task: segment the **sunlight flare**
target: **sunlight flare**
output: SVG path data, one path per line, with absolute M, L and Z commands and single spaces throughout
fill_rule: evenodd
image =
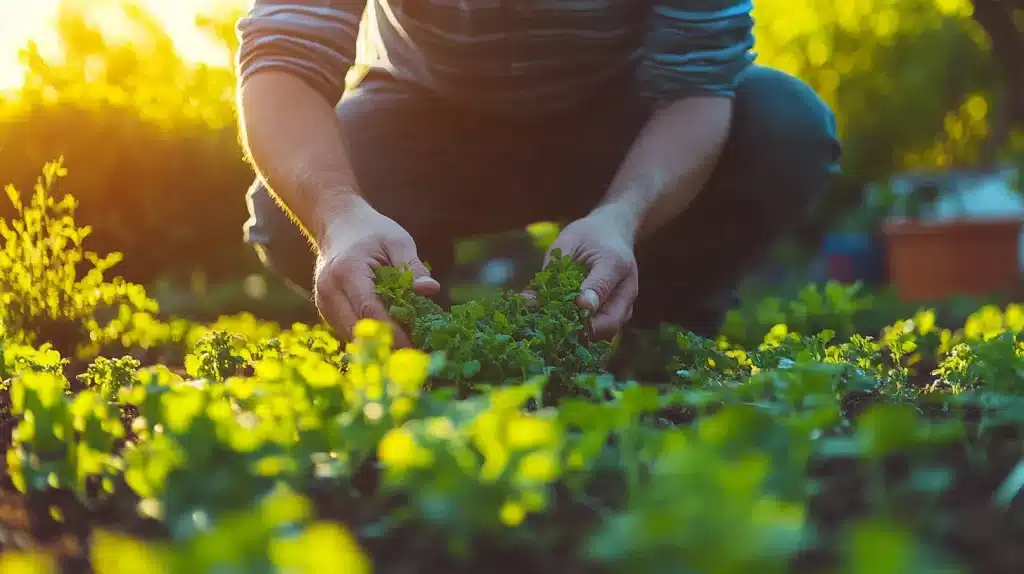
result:
M 247 4 L 246 0 L 37 0 L 28 3 L 17 0 L 0 0 L 0 9 L 4 14 L 4 18 L 0 19 L 0 90 L 19 86 L 23 79 L 23 71 L 18 58 L 19 51 L 32 41 L 36 42 L 44 54 L 52 50 L 58 40 L 54 30 L 56 17 L 61 3 L 77 9 L 89 8 L 99 24 L 115 35 L 120 13 L 126 4 L 138 4 L 153 14 L 165 28 L 184 58 L 199 61 L 223 62 L 224 56 L 220 47 L 216 45 L 195 26 L 195 18 L 199 14 L 213 9 L 243 7 Z

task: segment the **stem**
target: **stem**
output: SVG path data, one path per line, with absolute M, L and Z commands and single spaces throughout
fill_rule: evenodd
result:
M 635 499 L 640 487 L 639 464 L 639 460 L 636 454 L 636 449 L 637 435 L 634 431 L 634 427 L 628 427 L 620 432 L 620 452 L 625 468 L 627 484 L 627 503 L 628 507 L 633 507 Z

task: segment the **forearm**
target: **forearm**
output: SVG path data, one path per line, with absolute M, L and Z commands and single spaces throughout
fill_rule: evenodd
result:
M 333 106 L 308 84 L 288 73 L 269 70 L 249 78 L 241 87 L 239 98 L 243 143 L 255 166 L 271 191 L 301 225 L 316 246 L 323 243 L 331 222 L 355 200 L 358 187 Z
M 641 240 L 681 213 L 697 195 L 709 179 L 727 139 L 732 116 L 733 99 L 742 74 L 753 61 L 752 5 L 750 0 L 657 0 L 653 11 L 643 59 L 638 69 L 639 81 L 643 94 L 660 107 L 634 143 L 597 211 L 612 213 L 624 233 L 634 241 Z
M 635 241 L 640 241 L 680 214 L 697 195 L 708 181 L 727 138 L 732 115 L 732 99 L 723 97 L 711 96 L 696 96 L 675 101 L 658 110 L 638 137 L 621 166 L 606 195 L 595 211 L 615 215 L 612 219 L 622 226 L 619 230 Z
M 239 103 L 242 141 L 255 167 L 279 201 L 296 218 L 315 244 L 321 245 L 330 223 L 355 199 L 356 182 L 345 148 L 334 106 L 343 93 L 346 73 L 353 62 L 355 42 L 366 0 L 255 0 L 248 14 L 238 21 L 240 44 L 238 53 Z

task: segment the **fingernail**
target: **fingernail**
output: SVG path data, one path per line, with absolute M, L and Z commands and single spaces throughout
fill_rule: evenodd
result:
M 528 307 L 534 307 L 538 305 L 538 302 L 536 297 L 536 293 L 531 291 L 525 291 L 520 293 L 524 303 Z
M 414 285 L 433 285 L 438 284 L 436 280 L 431 277 L 427 276 L 422 276 L 414 279 Z
M 595 291 L 591 289 L 587 289 L 580 295 L 581 299 L 591 311 L 596 310 L 599 306 L 599 300 L 598 296 Z

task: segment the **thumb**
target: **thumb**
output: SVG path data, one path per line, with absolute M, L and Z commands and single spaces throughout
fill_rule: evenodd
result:
M 591 268 L 588 275 L 581 285 L 581 292 L 576 302 L 579 306 L 592 312 L 596 312 L 609 297 L 622 278 L 616 266 L 612 260 L 604 258 L 596 261 Z
M 392 264 L 396 266 L 407 265 L 413 276 L 413 283 L 415 291 L 422 295 L 436 295 L 440 290 L 440 284 L 432 278 L 429 271 L 418 255 L 415 244 L 411 238 L 407 241 L 397 242 L 388 246 L 388 254 Z

